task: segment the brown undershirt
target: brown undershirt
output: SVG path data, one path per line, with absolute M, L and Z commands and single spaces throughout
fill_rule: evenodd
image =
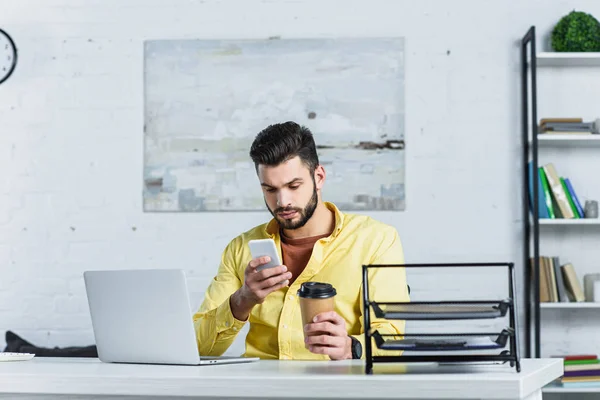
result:
M 318 240 L 329 236 L 331 234 L 326 234 L 317 236 L 294 239 L 286 237 L 281 231 L 281 244 L 283 263 L 291 273 L 292 277 L 289 284 L 291 285 L 302 272 L 305 268 L 311 256 L 315 244 Z

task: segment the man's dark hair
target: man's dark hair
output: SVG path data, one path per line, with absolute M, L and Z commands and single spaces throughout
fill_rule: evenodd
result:
M 252 144 L 250 151 L 250 155 L 257 170 L 259 164 L 271 166 L 276 166 L 292 158 L 298 156 L 304 164 L 308 167 L 312 175 L 319 163 L 316 147 L 312 133 L 309 129 L 289 120 L 288 122 L 270 125 L 259 133 Z

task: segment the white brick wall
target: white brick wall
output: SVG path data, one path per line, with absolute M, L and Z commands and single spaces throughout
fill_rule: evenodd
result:
M 221 249 L 238 233 L 267 219 L 268 213 L 178 214 L 143 214 L 142 209 L 143 121 L 142 40 L 161 38 L 236 38 L 400 35 L 406 37 L 407 212 L 372 215 L 399 228 L 409 262 L 514 260 L 520 267 L 520 182 L 519 63 L 517 42 L 530 25 L 537 25 L 540 34 L 546 34 L 554 21 L 575 7 L 600 15 L 598 1 L 447 1 L 319 0 L 277 1 L 39 0 L 0 0 L 1 26 L 12 34 L 19 48 L 19 64 L 13 77 L 0 88 L 0 333 L 11 328 L 37 344 L 47 346 L 87 345 L 93 341 L 81 273 L 88 269 L 149 268 L 182 268 L 188 271 L 193 304 L 196 308 L 219 260 Z M 455 285 L 477 286 L 477 282 L 463 275 Z M 579 256 L 582 264 L 599 258 L 597 252 Z M 590 197 L 600 198 L 598 185 L 584 189 Z M 587 94 L 589 101 L 598 104 L 597 94 Z M 414 286 L 417 293 L 436 288 Z M 555 328 L 555 338 L 562 338 L 560 326 Z M 588 182 L 598 174 L 588 173 Z

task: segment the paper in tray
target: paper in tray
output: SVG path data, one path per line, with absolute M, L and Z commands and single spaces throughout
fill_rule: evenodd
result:
M 479 350 L 503 348 L 506 343 L 500 343 L 489 337 L 441 337 L 443 338 L 427 339 L 422 338 L 416 339 L 388 340 L 378 342 L 377 347 L 381 349 L 390 350 L 434 351 L 463 350 Z
M 444 319 L 473 319 L 498 318 L 505 315 L 508 307 L 507 303 L 500 302 L 491 304 L 463 304 L 457 303 L 419 304 L 410 303 L 402 304 L 381 304 L 373 303 L 374 310 L 377 317 L 389 319 L 437 320 Z

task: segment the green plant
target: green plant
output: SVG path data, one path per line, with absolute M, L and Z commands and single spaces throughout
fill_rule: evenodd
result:
M 551 35 L 551 44 L 554 51 L 561 52 L 591 52 L 600 51 L 600 23 L 591 15 L 584 12 L 573 11 L 561 18 L 554 28 Z

